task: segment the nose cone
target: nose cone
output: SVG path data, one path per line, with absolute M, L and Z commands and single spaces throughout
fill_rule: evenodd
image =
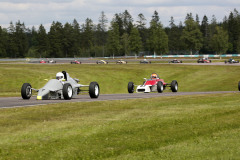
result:
M 40 100 L 49 99 L 49 90 L 45 89 L 40 89 L 37 96 L 37 100 Z
M 42 100 L 42 96 L 37 96 L 37 100 Z

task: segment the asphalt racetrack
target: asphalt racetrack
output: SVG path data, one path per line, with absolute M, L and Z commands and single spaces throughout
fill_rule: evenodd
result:
M 23 100 L 21 96 L 17 97 L 4 97 L 0 98 L 0 109 L 7 108 L 25 107 L 32 106 L 43 105 L 60 103 L 73 102 L 86 102 L 99 101 L 118 100 L 136 99 L 149 98 L 157 97 L 172 96 L 191 95 L 213 94 L 234 93 L 238 92 L 236 91 L 213 91 L 211 92 L 178 92 L 172 93 L 174 92 L 158 93 L 144 93 L 124 94 L 104 94 L 100 95 L 97 99 L 92 99 L 87 95 L 78 95 L 77 97 L 70 100 L 62 100 L 64 99 L 58 100 L 36 100 L 36 96 L 31 97 L 31 99 L 27 100 Z

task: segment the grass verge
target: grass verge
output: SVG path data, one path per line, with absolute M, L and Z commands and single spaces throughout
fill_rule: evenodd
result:
M 127 85 L 130 80 L 137 85 L 143 84 L 143 78 L 149 78 L 151 73 L 154 72 L 158 73 L 166 82 L 171 83 L 172 80 L 177 80 L 179 84 L 179 91 L 232 91 L 237 90 L 237 85 L 240 78 L 239 72 L 240 66 L 210 66 L 206 65 L 196 66 L 182 65 L 160 64 L 137 64 L 117 65 L 113 64 L 107 65 L 91 65 L 85 64 L 81 65 L 61 64 L 11 64 L 13 65 L 5 64 L 1 64 L 0 77 L 1 75 L 0 84 L 0 96 L 20 96 L 20 91 L 22 84 L 28 82 L 36 89 L 43 87 L 46 82 L 44 79 L 50 79 L 55 78 L 56 73 L 63 70 L 68 71 L 71 77 L 80 79 L 80 84 L 88 84 L 92 81 L 96 81 L 100 84 L 101 94 L 123 93 L 127 93 Z
M 117 101 L 93 102 L 74 103 L 56 104 L 23 108 L 1 109 L 0 116 L 0 159 L 107 159 L 194 159 L 240 159 L 240 122 L 239 93 L 232 93 L 230 94 L 202 95 L 152 98 L 148 99 L 125 100 Z

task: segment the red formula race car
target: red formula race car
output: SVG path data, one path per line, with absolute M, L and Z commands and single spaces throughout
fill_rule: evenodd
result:
M 209 60 L 207 59 L 209 58 L 200 58 L 202 59 L 198 59 L 197 63 L 211 63 L 213 61 Z
M 75 60 L 70 62 L 72 64 L 81 64 L 81 61 Z
M 163 82 L 165 81 L 159 77 L 158 74 L 154 73 L 153 72 L 150 78 L 150 79 L 143 78 L 145 79 L 143 85 L 134 85 L 134 83 L 133 82 L 129 82 L 128 85 L 128 91 L 129 93 L 133 93 L 134 91 L 134 87 L 137 86 L 136 88 L 136 92 L 138 93 L 141 92 L 145 93 L 154 92 L 162 93 L 166 88 L 167 87 L 171 87 L 169 88 L 173 91 L 171 92 L 177 92 L 178 90 L 178 82 L 175 80 L 174 80 L 170 83 Z
M 42 61 L 39 61 L 39 63 L 48 63 L 44 60 L 40 60 Z

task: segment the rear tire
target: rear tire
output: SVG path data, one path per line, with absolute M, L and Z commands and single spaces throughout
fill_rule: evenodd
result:
M 178 90 L 178 84 L 176 80 L 173 80 L 171 83 L 171 88 L 172 92 L 177 92 Z
M 21 95 L 23 99 L 30 99 L 32 95 L 32 88 L 30 84 L 28 83 L 24 83 L 22 86 L 21 91 Z
M 134 83 L 133 82 L 129 82 L 128 85 L 128 92 L 130 93 L 134 93 Z
M 65 100 L 71 100 L 73 95 L 73 92 L 71 84 L 67 83 L 63 85 L 63 96 Z
M 100 91 L 99 84 L 96 82 L 91 82 L 89 86 L 89 94 L 91 98 L 98 98 Z
M 157 85 L 157 89 L 158 93 L 162 93 L 164 89 L 164 87 L 162 81 L 158 81 Z
M 239 80 L 238 86 L 239 92 L 240 90 L 240 82 Z

